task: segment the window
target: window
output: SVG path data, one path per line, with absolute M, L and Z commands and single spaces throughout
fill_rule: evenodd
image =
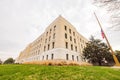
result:
M 44 60 L 44 56 L 43 55 L 42 60 Z
M 74 39 L 74 43 L 76 43 L 76 39 Z
M 72 41 L 72 37 L 70 35 L 70 41 Z
M 36 56 L 37 54 L 37 50 L 35 54 Z
M 38 46 L 41 47 L 41 44 Z
M 50 34 L 52 30 L 53 29 L 50 29 Z
M 75 50 L 77 53 L 77 47 L 76 45 Z
M 84 39 L 83 42 L 84 44 Z
M 71 43 L 71 50 L 73 50 L 73 45 Z
M 72 55 L 72 59 L 74 62 L 74 55 Z
M 56 28 L 56 25 L 53 27 Z
M 48 51 L 50 47 L 50 46 L 48 43 Z
M 51 54 L 51 58 L 53 61 L 54 54 Z
M 66 54 L 66 60 L 68 60 L 68 54 Z
M 77 57 L 77 61 L 79 61 L 78 56 Z
M 67 34 L 65 32 L 65 37 L 67 40 Z
M 46 38 L 45 43 L 47 43 L 47 39 Z
M 81 43 L 81 39 L 80 37 L 80 41 Z
M 52 48 L 54 48 L 54 46 L 55 42 L 52 43 Z
M 48 33 L 48 31 L 46 34 L 47 37 Z
M 73 32 L 73 36 L 75 36 L 75 32 Z
M 42 39 L 41 37 L 41 41 L 42 43 Z
M 38 52 L 38 56 L 40 52 L 40 51 L 39 49 Z
M 69 33 L 71 34 L 71 29 L 69 29 Z
M 51 37 L 50 35 L 49 38 L 49 42 L 51 38 Z
M 46 57 L 46 60 L 48 60 L 48 54 Z
M 64 26 L 65 30 L 67 30 L 67 26 Z
M 81 48 L 83 48 L 82 44 L 81 43 Z
M 56 24 L 54 27 L 54 32 L 56 28 Z
M 46 50 L 46 46 L 44 46 L 44 52 Z
M 55 32 L 53 35 L 53 39 L 55 39 Z
M 68 48 L 68 42 L 64 43 L 66 44 L 66 48 Z

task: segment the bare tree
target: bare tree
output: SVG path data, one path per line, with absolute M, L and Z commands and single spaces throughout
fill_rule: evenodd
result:
M 94 3 L 93 4 L 100 7 L 106 8 L 106 10 L 107 10 L 110 15 L 111 13 L 110 23 L 112 24 L 111 28 L 116 30 L 120 30 L 120 0 L 94 0 Z

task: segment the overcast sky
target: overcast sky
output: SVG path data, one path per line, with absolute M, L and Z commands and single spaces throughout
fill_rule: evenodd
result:
M 76 28 L 78 32 L 88 39 L 92 35 L 96 37 L 94 38 L 98 38 L 104 41 L 101 36 L 101 34 L 99 26 L 93 14 L 94 10 L 95 11 L 99 19 L 112 46 L 114 50 L 116 50 L 114 49 L 120 50 L 120 39 L 119 34 L 120 36 L 120 31 L 114 31 L 108 28 L 110 27 L 109 20 L 109 16 L 106 12 L 105 9 L 100 8 L 96 8 L 92 3 L 92 0 L 0 0 L 0 59 L 4 60 L 10 57 L 16 58 L 23 49 L 31 42 L 36 39 L 39 35 L 44 32 L 45 28 L 49 26 L 48 25 L 60 15 L 61 15 L 66 19 Z

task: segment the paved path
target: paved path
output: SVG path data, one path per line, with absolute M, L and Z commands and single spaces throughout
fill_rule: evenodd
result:
M 120 69 L 120 66 L 113 66 L 110 68 L 116 68 Z

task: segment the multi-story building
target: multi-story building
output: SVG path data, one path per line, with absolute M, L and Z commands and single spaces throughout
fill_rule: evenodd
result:
M 51 60 L 69 60 L 81 62 L 82 60 L 82 51 L 83 49 L 86 45 L 87 39 L 85 38 L 77 32 L 77 30 L 66 20 L 61 16 L 60 16 L 54 20 L 46 29 L 44 33 L 40 35 L 37 39 L 28 45 L 20 54 L 17 60 L 18 63 L 21 63 L 34 61 Z

